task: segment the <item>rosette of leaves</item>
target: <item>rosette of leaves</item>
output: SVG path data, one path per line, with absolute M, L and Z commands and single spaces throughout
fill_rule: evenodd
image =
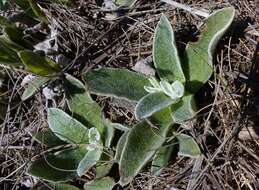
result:
M 53 183 L 59 183 L 71 180 L 79 176 L 82 176 L 94 166 L 96 166 L 97 175 L 101 177 L 106 176 L 111 167 L 113 155 L 109 152 L 108 148 L 110 147 L 113 136 L 114 130 L 111 123 L 103 119 L 101 113 L 101 109 L 97 103 L 91 99 L 84 86 L 80 81 L 69 75 L 66 75 L 64 81 L 66 95 L 68 108 L 71 113 L 70 115 L 58 108 L 49 108 L 48 111 L 47 117 L 49 129 L 41 132 L 34 137 L 43 144 L 47 148 L 44 155 L 37 157 L 31 161 L 27 173 Z M 109 155 L 109 160 L 105 160 L 103 155 Z M 107 181 L 111 184 L 111 179 Z M 102 180 L 107 180 L 107 177 Z M 92 183 L 96 183 L 94 180 Z M 103 165 L 98 164 L 99 162 Z
M 133 102 L 137 102 L 135 113 L 136 117 L 140 122 L 125 132 L 118 143 L 117 148 L 116 158 L 119 164 L 120 179 L 119 183 L 123 186 L 129 183 L 148 162 L 152 160 L 152 173 L 157 175 L 167 163 L 170 158 L 170 154 L 172 151 L 172 142 L 167 142 L 167 136 L 171 133 L 173 124 L 178 123 L 180 124 L 189 119 L 195 116 L 196 109 L 194 95 L 209 79 L 213 73 L 213 55 L 219 41 L 231 24 L 234 18 L 235 12 L 234 8 L 228 7 L 214 12 L 207 18 L 202 28 L 198 41 L 189 43 L 186 47 L 183 57 L 179 56 L 175 41 L 173 30 L 170 23 L 163 14 L 160 20 L 155 31 L 153 47 L 153 59 L 158 78 L 152 78 L 124 69 L 103 68 L 86 73 L 84 77 L 90 92 L 94 94 L 126 99 Z M 173 133 L 177 140 L 179 145 L 179 150 L 178 154 L 191 157 L 196 157 L 200 155 L 200 150 L 194 139 L 190 136 L 183 134 Z

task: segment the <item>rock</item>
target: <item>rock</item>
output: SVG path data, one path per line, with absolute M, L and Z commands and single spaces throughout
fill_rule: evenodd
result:
M 137 72 L 141 73 L 148 76 L 155 76 L 155 69 L 151 67 L 152 59 L 152 58 L 153 57 L 149 56 L 144 59 L 139 60 L 135 65 L 135 66 L 132 67 L 132 71 L 133 70 Z

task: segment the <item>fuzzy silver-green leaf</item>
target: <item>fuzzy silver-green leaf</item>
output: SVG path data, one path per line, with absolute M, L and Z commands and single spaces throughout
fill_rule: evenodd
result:
M 183 134 L 179 134 L 175 137 L 178 139 L 179 145 L 179 150 L 178 154 L 182 156 L 191 157 L 197 157 L 201 155 L 201 152 L 199 147 L 195 140 L 190 136 Z
M 224 8 L 214 12 L 207 19 L 201 31 L 201 34 L 197 42 L 192 42 L 187 45 L 186 50 L 183 61 L 183 67 L 185 75 L 187 82 L 187 89 L 191 92 L 197 92 L 199 88 L 207 82 L 211 76 L 213 72 L 213 55 L 216 47 L 218 43 L 221 38 L 225 33 L 231 24 L 234 18 L 235 14 L 235 10 L 232 6 L 227 8 Z
M 66 98 L 68 106 L 74 117 L 84 124 L 87 128 L 96 127 L 101 134 L 103 134 L 105 129 L 104 123 L 102 117 L 102 111 L 100 106 L 94 101 L 93 101 L 84 84 L 77 79 L 70 75 L 66 74 L 65 86 L 65 90 Z
M 45 77 L 36 77 L 34 78 L 29 82 L 27 88 L 26 86 L 25 90 L 22 95 L 21 99 L 24 101 L 30 98 L 31 97 L 40 90 L 43 86 L 44 85 L 52 79 Z
M 54 181 L 57 182 L 61 181 L 65 181 L 73 179 L 77 176 L 76 173 L 76 169 L 78 164 L 83 157 L 85 153 L 85 149 L 79 148 L 75 149 L 70 149 L 64 150 L 59 153 L 44 155 L 44 157 L 36 159 L 36 160 L 30 163 L 27 172 L 31 175 L 50 181 Z
M 85 184 L 84 186 L 84 190 L 112 190 L 115 185 L 115 181 L 110 177 L 106 177 L 93 181 L 90 182 Z
M 172 153 L 174 149 L 174 146 L 172 145 L 166 145 L 165 147 L 161 147 L 156 153 L 153 159 L 151 167 L 151 174 L 154 175 L 159 175 L 162 171 L 167 165 L 170 160 Z
M 86 73 L 84 76 L 87 86 L 91 93 L 101 95 L 113 97 L 123 98 L 128 100 L 137 101 L 147 94 L 148 93 L 144 90 L 144 86 L 148 86 L 149 82 L 148 78 L 142 75 L 125 69 L 103 68 L 102 69 L 94 70 Z
M 153 44 L 153 52 L 154 64 L 159 75 L 161 79 L 164 79 L 170 82 L 176 81 L 177 80 L 183 83 L 185 82 L 185 78 L 180 61 L 177 48 L 176 46 L 174 34 L 172 27 L 169 21 L 165 15 L 162 15 L 160 20 L 155 31 L 155 34 Z
M 88 143 L 88 130 L 85 126 L 75 119 L 73 118 L 63 111 L 57 108 L 49 108 L 48 111 L 48 121 L 49 127 L 55 135 L 61 139 L 62 140 L 69 143 L 76 144 L 81 144 Z
M 100 158 L 102 153 L 102 149 L 96 148 L 96 149 L 88 151 L 85 155 L 83 159 L 80 162 L 77 169 L 77 173 L 80 177 L 81 176 L 84 174 L 90 169 L 98 162 Z
M 183 96 L 181 100 L 175 104 L 172 104 L 171 107 L 172 112 L 171 114 L 173 119 L 175 123 L 179 123 L 180 124 L 194 117 L 196 113 L 196 106 L 195 99 L 193 94 L 185 94 L 187 95 Z
M 176 101 L 172 99 L 168 96 L 166 95 L 162 92 L 157 92 L 159 93 L 152 93 L 147 95 L 140 99 L 140 100 L 136 106 L 135 111 L 135 115 L 138 120 L 141 120 L 145 118 L 149 117 L 153 114 L 167 107 L 176 102 Z
M 120 179 L 119 183 L 123 186 L 131 182 L 132 180 L 140 171 L 152 157 L 157 150 L 161 147 L 165 140 L 167 132 L 169 128 L 172 123 L 172 120 L 170 116 L 171 109 L 167 108 L 155 114 L 151 119 L 152 124 L 159 126 L 159 129 L 155 129 L 146 122 L 142 122 L 136 125 L 129 131 L 120 159 L 119 165 Z

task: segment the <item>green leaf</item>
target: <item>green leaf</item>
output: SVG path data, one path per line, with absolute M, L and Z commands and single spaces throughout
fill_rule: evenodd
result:
M 103 120 L 101 114 L 102 116 L 102 111 L 100 106 L 94 101 L 92 99 L 90 95 L 87 91 L 84 85 L 78 80 L 70 75 L 66 74 L 65 87 L 65 92 L 68 106 L 74 117 L 87 126 L 88 128 L 95 127 L 97 128 L 99 132 L 102 136 L 106 129 L 105 128 Z
M 84 190 L 112 190 L 115 185 L 115 181 L 112 178 L 108 177 L 104 177 L 104 178 L 86 183 L 84 186 Z
M 169 106 L 174 103 L 175 103 L 175 100 L 171 99 L 170 97 L 166 95 L 162 92 L 157 92 L 159 93 L 152 93 L 147 95 L 140 99 L 135 109 L 135 115 L 138 120 L 141 120 L 145 118 L 149 117 L 153 114 Z
M 116 148 L 115 161 L 118 162 L 120 161 L 121 155 L 126 142 L 128 136 L 128 132 L 124 132 L 120 138 L 117 144 Z
M 28 0 L 29 2 L 29 4 L 34 14 L 38 20 L 44 22 L 42 23 L 48 24 L 48 20 L 45 14 L 41 9 L 37 3 L 37 1 L 33 0 Z
M 56 183 L 54 186 L 54 190 L 80 190 L 80 189 L 74 186 L 67 184 Z
M 83 159 L 80 162 L 77 169 L 77 174 L 81 177 L 83 175 L 97 163 L 101 157 L 102 153 L 102 149 L 98 148 L 96 148 L 96 149 L 88 151 L 85 155 Z
M 190 92 L 197 92 L 200 87 L 209 80 L 213 72 L 213 55 L 216 47 L 220 39 L 225 33 L 231 24 L 234 18 L 235 14 L 235 10 L 233 7 L 229 7 L 216 11 L 208 17 L 202 30 L 198 41 L 187 44 L 186 51 L 184 57 L 183 67 L 187 81 L 187 87 Z
M 63 151 L 58 154 L 50 154 L 36 160 L 30 163 L 27 173 L 34 176 L 39 177 L 45 180 L 52 181 L 66 181 L 72 179 L 76 177 L 76 169 L 78 165 L 78 164 L 83 157 L 83 154 L 85 154 L 85 149 L 81 149 L 77 148 L 79 149 L 68 149 Z
M 114 136 L 115 134 L 115 130 L 113 126 L 113 123 L 107 119 L 105 121 L 105 127 L 106 125 L 105 130 L 105 134 L 104 132 L 105 136 L 105 141 L 104 145 L 107 147 L 110 147 Z
M 25 51 L 20 51 L 18 54 L 24 65 L 26 66 L 29 71 L 38 75 L 45 76 L 50 76 L 57 75 L 61 70 L 58 64 L 57 64 L 53 61 L 45 56 L 42 56 L 29 50 L 23 50 Z
M 48 121 L 49 127 L 57 137 L 58 137 L 63 141 L 74 144 L 87 144 L 88 142 L 88 129 L 82 124 L 61 110 L 56 108 L 49 108 L 48 111 Z
M 24 10 L 25 14 L 26 14 L 31 17 L 34 18 L 36 18 L 36 16 L 33 11 L 28 0 L 13 0 L 15 4 L 19 6 L 20 8 Z
M 15 27 L 15 24 L 9 21 L 6 17 L 2 16 L 0 16 L 0 27 Z M 1 3 L 1 0 L 0 1 Z
M 179 134 L 175 137 L 178 139 L 179 145 L 179 150 L 178 154 L 182 156 L 190 157 L 194 158 L 200 156 L 201 154 L 200 148 L 199 147 L 195 140 L 190 136 L 183 134 Z
M 167 108 L 157 113 L 153 116 L 151 121 L 154 125 L 159 126 L 159 129 L 155 129 L 150 126 L 147 122 L 142 122 L 136 125 L 128 132 L 128 136 L 123 149 L 119 163 L 120 179 L 119 183 L 124 186 L 132 181 L 132 180 L 152 157 L 155 153 L 162 145 L 166 139 L 166 135 L 172 123 L 172 120 L 170 116 L 170 112 L 171 112 L 170 108 Z
M 119 123 L 111 123 L 110 125 L 114 128 L 121 131 L 126 132 L 130 130 L 130 128 Z
M 172 145 L 166 145 L 165 147 L 161 147 L 156 153 L 153 159 L 151 169 L 151 174 L 154 175 L 159 175 L 162 171 L 167 165 L 170 160 L 172 153 L 174 149 L 174 146 Z
M 25 90 L 22 95 L 21 99 L 24 101 L 30 98 L 31 97 L 40 90 L 43 86 L 44 85 L 50 81 L 52 79 L 44 77 L 38 77 L 38 76 L 34 78 L 28 83 L 28 85 L 25 89 Z
M 6 6 L 7 0 L 0 0 L 0 8 L 1 10 L 4 9 L 5 4 Z
M 0 38 L 0 43 L 9 48 L 10 49 L 12 49 L 16 54 L 17 59 L 19 60 L 19 63 L 22 67 L 22 64 L 19 57 L 17 53 L 20 51 L 26 50 L 25 49 L 25 48 L 17 44 L 12 41 L 5 35 L 1 35 Z
M 183 83 L 185 82 L 185 78 L 180 61 L 175 41 L 174 33 L 170 23 L 166 17 L 165 15 L 162 15 L 160 20 L 155 31 L 154 39 L 153 44 L 153 54 L 154 64 L 158 73 L 160 77 L 170 82 L 176 81 L 177 80 Z
M 134 5 L 134 3 L 138 0 L 112 0 L 114 1 L 116 5 L 127 7 L 130 7 Z
M 112 152 L 105 150 L 105 152 L 103 152 L 99 161 L 101 163 L 96 164 L 96 176 L 94 177 L 99 178 L 100 178 L 104 177 L 108 175 L 114 163 L 113 152 Z
M 194 117 L 196 113 L 196 106 L 195 99 L 193 94 L 186 94 L 178 103 L 174 104 L 171 105 L 172 115 L 172 117 L 175 123 L 179 123 L 180 124 Z
M 29 49 L 33 49 L 33 47 L 23 39 L 24 35 L 22 30 L 16 27 L 5 27 L 4 30 L 4 34 L 13 42 L 25 48 Z
M 48 156 L 45 158 L 41 158 L 31 163 L 27 172 L 31 175 L 37 177 L 39 177 L 45 180 L 52 181 L 67 181 L 76 177 L 76 172 L 73 171 L 74 167 L 71 167 L 71 159 L 60 159 L 56 158 L 53 156 Z
M 50 148 L 51 147 L 53 147 L 63 145 L 68 143 L 65 142 L 60 140 L 50 129 L 46 129 L 46 130 L 41 131 L 37 133 L 34 137 L 36 139 L 43 144 Z
M 15 50 L 10 47 L 9 41 L 2 36 L 0 38 L 0 64 L 10 67 L 10 66 L 17 67 L 22 65 L 20 59 Z
M 129 71 L 125 69 L 104 68 L 97 70 L 91 71 L 85 74 L 84 78 L 87 84 L 88 89 L 93 93 L 95 94 L 114 97 L 123 98 L 128 100 L 137 101 L 148 93 L 143 88 L 150 83 L 149 82 L 148 78 L 135 72 Z

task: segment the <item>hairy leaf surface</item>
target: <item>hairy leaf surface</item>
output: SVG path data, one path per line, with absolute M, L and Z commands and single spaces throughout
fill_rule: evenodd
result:
M 171 109 L 167 108 L 157 113 L 153 116 L 151 121 L 154 125 L 159 126 L 159 129 L 155 129 L 146 122 L 142 122 L 136 125 L 129 131 L 121 156 L 119 164 L 119 169 L 121 177 L 119 183 L 123 186 L 129 183 L 139 172 L 151 158 L 157 150 L 161 147 L 165 140 L 167 131 L 172 123 L 172 120 L 170 116 Z
M 50 181 L 66 181 L 72 179 L 76 177 L 76 169 L 80 161 L 85 153 L 85 149 L 79 148 L 77 149 L 71 149 L 65 150 L 59 153 L 54 154 L 50 154 L 36 160 L 30 163 L 29 167 L 27 172 L 31 175 Z
M 77 174 L 81 177 L 83 175 L 96 164 L 99 160 L 102 154 L 102 149 L 100 149 L 96 148 L 96 149 L 88 151 L 85 155 L 83 159 L 80 162 L 77 169 Z
M 190 136 L 183 134 L 179 134 L 175 137 L 178 139 L 179 145 L 179 150 L 178 154 L 183 156 L 192 157 L 196 157 L 200 156 L 201 152 L 199 147 L 195 140 Z
M 159 175 L 161 172 L 167 165 L 170 160 L 172 153 L 174 149 L 174 146 L 172 145 L 168 145 L 164 147 L 161 147 L 156 153 L 153 159 L 151 169 L 151 174 L 154 175 Z
M 45 77 L 40 77 L 38 76 L 34 78 L 28 83 L 28 85 L 25 89 L 25 90 L 22 95 L 21 99 L 24 101 L 30 98 L 31 97 L 40 90 L 43 86 L 44 85 L 50 81 L 52 79 Z
M 149 82 L 148 78 L 144 76 L 134 72 L 123 69 L 106 68 L 102 68 L 102 69 L 91 71 L 85 74 L 84 78 L 87 84 L 87 86 L 91 93 L 101 95 L 114 97 L 123 98 L 128 100 L 137 101 L 148 93 L 143 88 L 150 83 Z
M 84 186 L 84 190 L 112 190 L 115 185 L 115 181 L 111 178 L 109 177 L 106 177 L 93 181 L 90 182 L 85 184 Z
M 49 127 L 57 137 L 66 142 L 74 144 L 87 144 L 88 142 L 88 129 L 82 124 L 78 121 L 73 118 L 63 111 L 57 108 L 49 108 L 48 111 L 48 121 Z
M 136 118 L 139 120 L 149 117 L 153 114 L 169 106 L 174 103 L 175 103 L 175 100 L 166 95 L 162 92 L 157 92 L 159 93 L 152 93 L 147 95 L 140 99 L 137 105 L 136 104 L 135 112 Z
M 235 9 L 231 7 L 227 7 L 229 8 L 224 8 L 214 12 L 207 19 L 201 31 L 201 35 L 198 41 L 187 44 L 186 51 L 184 57 L 183 67 L 187 81 L 187 89 L 191 92 L 196 92 L 202 85 L 208 81 L 213 72 L 213 55 L 217 45 L 222 36 L 223 36 L 231 24 L 234 18 L 235 13 Z
M 66 75 L 65 86 L 65 93 L 67 98 L 67 102 L 70 110 L 75 118 L 76 118 L 81 122 L 88 128 L 95 127 L 97 128 L 100 134 L 103 134 L 105 129 L 104 123 L 101 114 L 101 107 L 94 101 L 92 99 L 90 95 L 87 91 L 84 85 L 77 79 L 68 74 Z
M 196 113 L 196 106 L 195 99 L 193 94 L 186 94 L 178 103 L 174 104 L 171 105 L 172 115 L 172 117 L 175 123 L 179 123 L 180 124 L 194 117 Z
M 159 75 L 161 79 L 165 79 L 170 82 L 176 81 L 177 80 L 183 83 L 185 82 L 185 78 L 180 61 L 177 48 L 176 46 L 174 34 L 173 30 L 169 21 L 166 17 L 165 15 L 162 15 L 155 32 L 153 47 L 153 52 L 154 64 Z

